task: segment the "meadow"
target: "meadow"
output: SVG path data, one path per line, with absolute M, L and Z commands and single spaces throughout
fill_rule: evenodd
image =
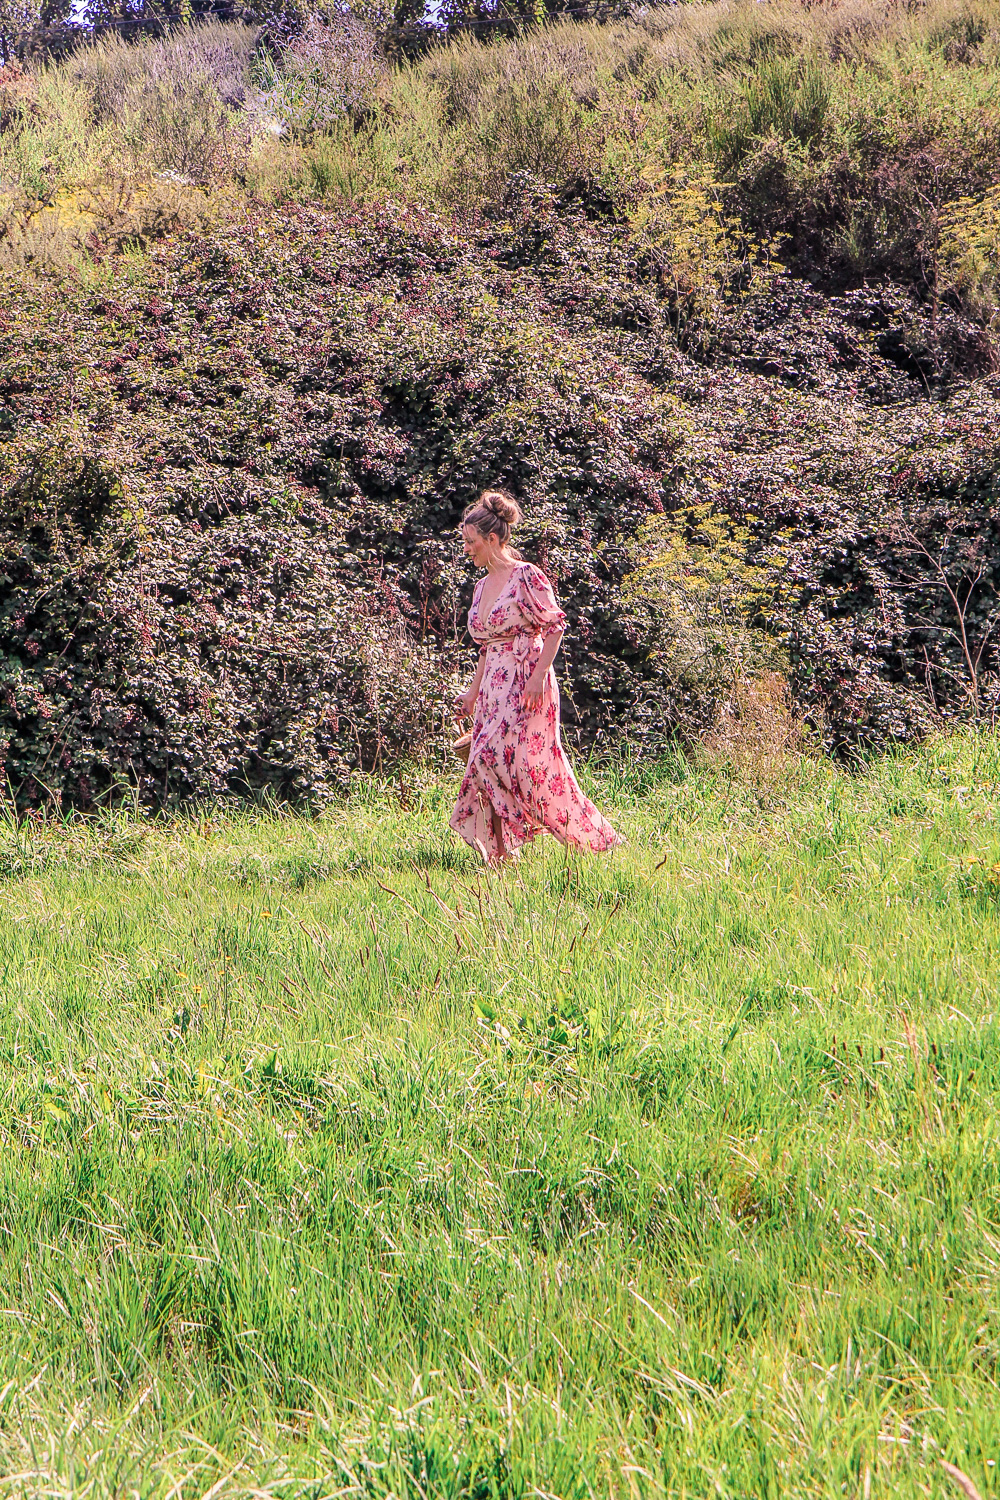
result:
M 261 807 L 161 820 L 120 812 L 84 819 L 10 821 L 0 835 L 0 1133 L 0 1494 L 88 1497 L 367 1496 L 410 1500 L 693 1496 L 911 1497 L 959 1493 L 941 1462 L 956 1464 L 986 1496 L 997 1493 L 1000 1188 L 994 1098 L 999 1079 L 1000 743 L 968 733 L 845 767 L 805 756 L 760 783 L 687 759 L 591 772 L 586 781 L 630 838 L 612 858 L 579 860 L 546 841 L 501 879 L 483 872 L 445 830 L 453 777 L 370 782 L 315 820 Z
M 255 27 L 208 22 L 129 46 L 116 39 L 0 70 L 0 769 L 16 803 L 0 826 L 0 1495 L 114 1500 L 575 1500 L 709 1497 L 997 1496 L 1000 1180 L 994 1100 L 1000 1076 L 1000 739 L 941 725 L 996 715 L 1000 11 L 987 0 L 724 1 L 647 9 L 609 25 L 563 21 L 484 46 L 463 37 L 408 57 L 339 11 L 278 47 Z M 434 769 L 470 584 L 453 555 L 463 505 L 498 480 L 526 499 L 525 547 L 557 582 L 573 628 L 562 671 L 589 787 L 629 839 L 611 858 L 582 860 L 547 842 L 499 878 L 446 832 L 456 768 Z M 764 620 L 778 757 L 732 748 L 747 719 L 729 676 Z M 798 753 L 806 713 L 841 759 Z

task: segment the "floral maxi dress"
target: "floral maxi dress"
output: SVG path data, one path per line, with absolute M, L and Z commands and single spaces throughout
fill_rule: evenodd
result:
M 500 815 L 507 852 L 514 851 L 544 828 L 562 842 L 600 852 L 621 843 L 619 836 L 579 787 L 560 743 L 559 692 L 554 670 L 550 667 L 544 681 L 541 708 L 530 713 L 525 706 L 525 688 L 543 648 L 543 636 L 566 624 L 549 582 L 542 572 L 528 563 L 517 563 L 486 619 L 479 615 L 482 579 L 476 587 L 468 620 L 470 633 L 480 644 L 486 661 L 475 709 L 469 760 L 449 826 L 489 860 L 499 855 L 492 824 L 491 807 Z

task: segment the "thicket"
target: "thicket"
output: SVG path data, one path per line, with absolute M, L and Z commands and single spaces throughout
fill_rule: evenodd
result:
M 632 707 L 649 631 L 616 610 L 616 585 L 629 567 L 628 538 L 660 500 L 661 475 L 679 439 L 659 394 L 615 356 L 614 341 L 589 322 L 573 338 L 544 305 L 545 279 L 496 264 L 492 257 L 517 258 L 518 240 L 510 231 L 473 250 L 443 225 L 351 219 L 301 212 L 253 217 L 207 240 L 182 242 L 158 254 L 154 281 L 88 292 L 42 287 L 6 317 L 0 337 L 0 382 L 8 431 L 0 450 L 4 490 L 2 639 L 8 778 L 29 793 L 52 789 L 85 799 L 130 776 L 146 795 L 206 795 L 245 784 L 320 795 L 353 767 L 374 768 L 440 731 L 450 651 L 462 633 L 469 589 L 456 528 L 462 510 L 483 485 L 501 476 L 532 498 L 526 546 L 557 575 L 574 617 L 575 689 L 596 727 Z
M 749 5 L 719 0 L 607 27 L 566 25 L 489 47 L 466 40 L 392 67 L 356 19 L 308 28 L 291 47 L 218 22 L 130 48 L 108 40 L 55 66 L 0 73 L 0 253 L 7 278 L 0 338 L 0 713 L 9 782 L 20 798 L 88 801 L 128 783 L 150 801 L 265 787 L 315 800 L 359 768 L 386 767 L 439 738 L 471 586 L 451 533 L 463 506 L 486 482 L 507 482 L 528 502 L 527 552 L 554 572 L 574 627 L 566 658 L 567 724 L 582 745 L 623 735 L 646 747 L 718 723 L 719 702 L 750 702 L 740 682 L 778 671 L 830 744 L 908 736 L 941 716 L 994 712 L 999 408 L 995 301 L 1000 173 L 999 23 L 989 6 Z

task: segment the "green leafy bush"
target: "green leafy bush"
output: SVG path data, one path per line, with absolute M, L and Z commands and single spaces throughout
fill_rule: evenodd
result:
M 39 284 L 8 311 L 0 337 L 0 670 L 7 776 L 20 795 L 82 800 L 126 783 L 152 801 L 266 786 L 298 798 L 321 798 L 351 774 L 444 744 L 445 708 L 462 654 L 472 577 L 459 558 L 455 529 L 463 507 L 489 482 L 510 484 L 527 505 L 522 548 L 554 576 L 572 625 L 563 660 L 568 734 L 585 746 L 625 735 L 639 748 L 713 723 L 726 682 L 718 670 L 719 618 L 736 614 L 748 664 L 786 662 L 798 706 L 822 721 L 830 743 L 909 736 L 936 715 L 966 713 L 970 702 L 949 594 L 913 547 L 949 535 L 948 579 L 965 592 L 962 537 L 985 536 L 985 569 L 967 623 L 981 635 L 993 599 L 1000 402 L 992 378 L 957 383 L 950 356 L 975 329 L 888 290 L 828 299 L 783 276 L 721 320 L 712 365 L 678 350 L 668 303 L 631 255 L 632 239 L 524 181 L 505 222 L 464 238 L 444 219 L 290 210 L 167 243 L 105 287 Z M 632 583 L 645 534 L 675 537 L 686 584 L 681 602 Z M 726 576 L 699 617 L 714 564 L 698 538 L 722 537 Z M 985 642 L 979 711 L 989 712 L 997 643 Z
M 529 503 L 528 547 L 556 576 L 575 623 L 570 682 L 580 726 L 591 735 L 628 712 L 643 691 L 647 606 L 622 613 L 618 585 L 629 565 L 628 539 L 643 517 L 661 507 L 662 476 L 677 439 L 666 403 L 623 362 L 592 319 L 567 329 L 537 305 L 545 279 L 517 267 L 525 247 L 513 233 L 470 248 L 443 225 L 354 221 L 312 214 L 264 218 L 159 252 L 153 278 L 105 292 L 40 287 L 16 309 L 0 337 L 2 528 L 0 667 L 7 778 L 23 798 L 50 794 L 84 802 L 123 782 L 160 801 L 265 785 L 295 797 L 321 796 L 349 775 L 421 750 L 440 729 L 472 580 L 458 561 L 457 523 L 464 505 L 489 481 L 512 483 Z
M 128 790 L 151 802 L 263 791 L 315 803 L 357 768 L 376 769 L 424 739 L 438 712 L 436 682 L 402 628 L 401 602 L 390 587 L 357 581 L 352 589 L 339 566 L 337 531 L 326 512 L 287 484 L 217 472 L 178 489 L 146 482 L 123 454 L 58 423 L 42 439 L 5 455 L 0 680 L 3 764 L 14 797 L 29 804 L 42 798 L 88 805 L 103 794 Z
M 964 3 L 910 11 L 858 0 L 851 8 L 726 1 L 605 27 L 562 25 L 487 47 L 466 40 L 385 70 L 364 27 L 350 57 L 307 30 L 291 48 L 215 23 L 131 49 L 110 43 L 0 88 L 0 264 L 14 272 L 0 336 L 0 616 L 7 774 L 20 796 L 86 800 L 127 782 L 152 802 L 252 786 L 315 799 L 363 769 L 439 744 L 471 587 L 451 533 L 463 506 L 487 483 L 507 483 L 527 502 L 526 552 L 553 572 L 572 621 L 565 659 L 566 729 L 583 746 L 625 735 L 642 748 L 719 723 L 731 647 L 763 672 L 783 664 L 802 711 L 836 744 L 908 736 L 935 718 L 993 711 L 997 430 L 994 206 L 1000 125 L 992 79 L 1000 41 L 992 12 Z M 725 539 L 726 576 L 712 596 L 698 590 L 700 533 Z M 270 114 L 280 79 L 306 109 L 282 135 Z

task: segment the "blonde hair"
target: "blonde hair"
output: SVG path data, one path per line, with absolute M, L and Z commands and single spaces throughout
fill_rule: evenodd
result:
M 501 545 L 507 545 L 513 529 L 523 518 L 521 510 L 516 500 L 508 492 L 498 489 L 488 489 L 481 494 L 477 501 L 466 508 L 462 518 L 462 526 L 471 526 L 483 537 L 496 536 Z

